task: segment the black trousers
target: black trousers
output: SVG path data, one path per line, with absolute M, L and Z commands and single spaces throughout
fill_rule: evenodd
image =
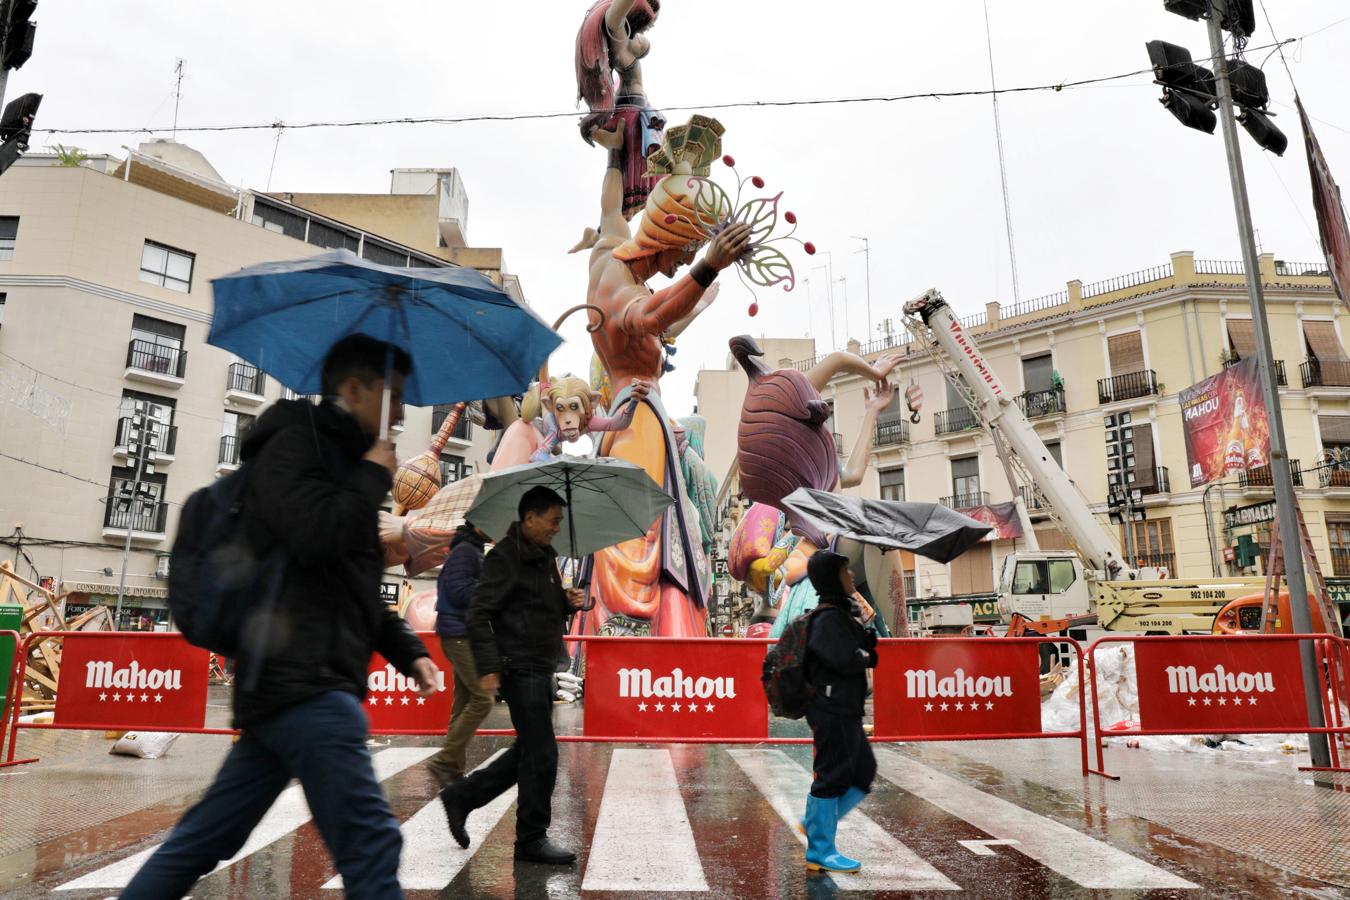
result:
M 486 767 L 479 769 L 450 789 L 472 809 L 484 806 L 514 785 L 518 786 L 516 834 L 517 845 L 525 846 L 544 837 L 551 821 L 551 798 L 556 782 L 558 751 L 553 726 L 553 677 L 551 671 L 504 671 L 501 681 L 501 693 L 507 703 L 517 738 L 510 748 Z
M 877 770 L 874 754 L 863 730 L 861 716 L 846 715 L 811 707 L 805 716 L 812 730 L 814 751 L 813 764 L 814 780 L 810 790 L 811 795 L 824 799 L 840 798 L 853 787 L 869 792 Z

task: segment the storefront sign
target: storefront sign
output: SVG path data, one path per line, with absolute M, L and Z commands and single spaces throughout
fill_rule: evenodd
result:
M 1034 643 L 968 642 L 935 638 L 917 642 L 884 642 L 878 646 L 879 662 L 875 675 L 874 713 L 876 734 L 883 736 L 934 736 L 980 734 L 1041 734 L 1038 646 Z
M 1261 730 L 1294 731 L 1308 726 L 1298 641 L 1245 641 L 1222 637 L 1212 641 L 1143 641 L 1134 645 L 1142 729 L 1185 729 L 1189 733 L 1238 733 Z
M 1261 503 L 1238 507 L 1230 507 L 1224 511 L 1224 523 L 1226 531 L 1239 527 L 1274 521 L 1276 509 L 1275 501 L 1266 501 Z
M 367 694 L 365 707 L 372 731 L 424 730 L 431 732 L 443 732 L 448 725 L 453 698 L 452 668 L 441 650 L 439 639 L 435 633 L 418 632 L 440 673 L 437 693 L 429 697 L 420 697 L 415 680 L 400 673 L 378 653 L 372 657 L 367 678 Z
M 204 727 L 208 678 L 208 651 L 189 645 L 180 635 L 152 636 L 127 634 L 109 638 L 96 633 L 87 636 L 75 634 L 64 637 L 54 723 L 150 730 L 196 729 Z
M 620 641 L 594 641 L 587 646 L 586 695 L 583 724 L 587 735 L 655 738 L 762 738 L 768 735 L 768 705 L 759 679 L 767 647 L 756 643 L 689 641 L 649 641 L 637 638 Z

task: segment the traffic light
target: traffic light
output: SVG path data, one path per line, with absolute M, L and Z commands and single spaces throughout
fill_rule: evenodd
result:
M 1288 146 L 1288 139 L 1271 121 L 1269 114 L 1255 109 L 1243 109 L 1238 116 L 1238 121 L 1259 146 L 1279 156 L 1283 155 Z
M 28 140 L 35 115 L 42 99 L 42 94 L 30 93 L 21 96 L 6 105 L 0 117 L 0 154 L 0 174 L 6 171 L 28 147 Z
M 1160 101 L 1183 125 L 1212 134 L 1217 126 L 1217 118 L 1212 108 L 1215 101 L 1215 78 L 1213 72 L 1193 62 L 1190 52 L 1183 47 L 1158 40 L 1147 42 L 1146 47 L 1155 73 L 1155 83 L 1162 85 L 1164 92 Z
M 1192 20 L 1198 20 L 1209 17 L 1210 11 L 1210 0 L 1164 0 L 1164 6 L 1166 10 Z
M 1273 123 L 1266 109 L 1270 100 L 1264 73 L 1259 69 L 1241 60 L 1229 60 L 1226 65 L 1234 104 L 1240 108 L 1238 121 L 1259 146 L 1282 157 L 1288 145 L 1288 139 Z
M 1227 0 L 1221 22 L 1221 27 L 1230 32 L 1237 38 L 1241 39 L 1250 37 L 1254 32 L 1256 22 L 1252 0 Z
M 17 69 L 24 65 L 32 55 L 36 26 L 30 19 L 37 7 L 37 0 L 4 0 L 3 7 L 0 7 L 0 20 L 3 24 L 4 29 L 3 52 L 0 56 L 0 67 L 6 70 Z

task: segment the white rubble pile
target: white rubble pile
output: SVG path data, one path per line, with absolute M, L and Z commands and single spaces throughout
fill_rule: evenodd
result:
M 1139 722 L 1139 701 L 1132 646 L 1124 645 L 1106 646 L 1096 654 L 1098 672 L 1100 723 L 1104 736 L 1115 730 L 1137 729 Z M 1159 751 L 1208 752 L 1215 750 L 1290 755 L 1306 752 L 1308 748 L 1307 736 L 1303 734 L 1279 735 L 1242 735 L 1125 736 L 1106 739 L 1110 743 Z M 1077 666 L 1071 666 L 1066 678 L 1042 704 L 1042 727 L 1046 732 L 1075 730 L 1078 725 L 1078 699 L 1080 688 Z M 1088 717 L 1092 717 L 1091 694 L 1084 697 Z
M 583 695 L 583 678 L 568 672 L 561 672 L 557 674 L 557 683 L 556 700 L 568 702 L 574 702 Z

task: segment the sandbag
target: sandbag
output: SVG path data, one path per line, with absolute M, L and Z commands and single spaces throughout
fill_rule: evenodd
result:
M 164 756 L 180 735 L 176 733 L 166 732 L 133 732 L 127 733 L 113 744 L 109 754 L 125 755 L 145 759 L 156 759 Z

